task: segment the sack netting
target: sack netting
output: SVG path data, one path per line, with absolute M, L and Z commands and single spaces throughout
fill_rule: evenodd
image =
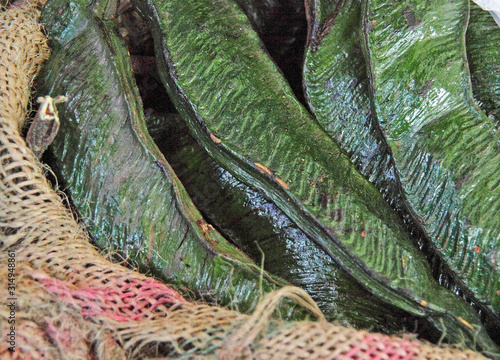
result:
M 46 171 L 26 145 L 19 132 L 28 113 L 33 79 L 51 52 L 38 22 L 39 10 L 33 5 L 22 4 L 18 7 L 0 8 L 0 292 L 2 302 L 0 313 L 0 359 L 137 359 L 141 358 L 222 359 L 485 359 L 478 353 L 431 345 L 409 337 L 401 338 L 355 330 L 326 322 L 310 297 L 300 289 L 287 287 L 266 296 L 252 315 L 245 315 L 233 310 L 189 302 L 167 285 L 107 260 L 91 245 L 87 234 L 64 204 L 62 194 L 53 188 L 45 176 Z M 272 317 L 273 310 L 282 297 L 289 297 L 312 311 L 319 321 L 286 322 Z

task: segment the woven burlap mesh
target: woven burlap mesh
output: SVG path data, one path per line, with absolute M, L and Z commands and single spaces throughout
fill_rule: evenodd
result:
M 34 6 L 0 11 L 0 294 L 3 304 L 0 310 L 0 359 L 116 359 L 154 357 L 160 358 L 237 359 L 485 359 L 479 353 L 439 347 L 413 340 L 360 331 L 327 323 L 316 305 L 304 291 L 289 286 L 266 296 L 252 315 L 246 315 L 223 308 L 188 302 L 168 286 L 103 258 L 90 243 L 86 233 L 63 204 L 61 196 L 46 179 L 43 168 L 27 147 L 19 132 L 27 113 L 32 82 L 41 65 L 50 56 L 47 43 L 37 22 L 39 11 Z M 273 319 L 271 315 L 281 298 L 287 296 L 309 309 L 319 320 L 292 323 Z

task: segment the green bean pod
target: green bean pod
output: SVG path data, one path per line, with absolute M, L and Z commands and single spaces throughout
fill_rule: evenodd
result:
M 257 303 L 262 294 L 288 283 L 261 270 L 251 259 L 228 242 L 201 216 L 170 166 L 148 134 L 139 94 L 134 81 L 128 53 L 114 23 L 106 18 L 103 12 L 107 4 L 101 4 L 92 11 L 87 1 L 50 0 L 44 8 L 42 19 L 54 48 L 52 55 L 44 70 L 38 89 L 40 94 L 66 95 L 69 101 L 60 107 L 61 128 L 52 146 L 55 170 L 68 190 L 74 205 L 99 247 L 108 253 L 117 253 L 131 265 L 163 279 L 171 284 L 223 305 L 230 305 L 242 311 L 250 311 Z M 293 307 L 283 308 L 283 316 L 288 316 Z
M 193 135 L 213 158 L 239 180 L 251 187 L 257 188 L 278 207 L 310 238 L 325 252 L 372 293 L 395 306 L 418 316 L 425 316 L 452 341 L 466 340 L 471 347 L 475 341 L 482 349 L 495 351 L 496 347 L 484 332 L 481 323 L 468 304 L 438 284 L 432 277 L 429 266 L 423 255 L 414 247 L 401 219 L 385 201 L 379 191 L 360 174 L 350 160 L 298 102 L 281 74 L 262 48 L 262 44 L 246 17 L 235 3 L 226 0 L 208 1 L 137 1 L 135 3 L 153 34 L 160 75 L 169 94 Z
M 426 2 L 370 0 L 363 3 L 363 25 L 364 47 L 372 100 L 372 112 L 392 152 L 404 196 L 435 246 L 452 269 L 481 302 L 498 314 L 500 307 L 500 267 L 497 260 L 500 255 L 500 223 L 497 218 L 500 211 L 500 138 L 493 120 L 488 118 L 476 104 L 473 98 L 465 45 L 465 37 L 469 16 L 469 0 L 434 0 Z
M 247 254 L 257 263 L 262 262 L 266 271 L 306 290 L 316 302 L 328 320 L 333 320 L 357 327 L 392 333 L 415 326 L 415 320 L 420 324 L 419 328 L 425 328 L 426 320 L 420 317 L 415 317 L 385 302 L 368 292 L 311 239 L 280 209 L 261 192 L 259 188 L 253 188 L 240 181 L 226 169 L 218 164 L 192 136 L 183 121 L 178 114 L 153 114 L 147 117 L 148 128 L 152 137 L 173 168 L 195 204 L 206 220 L 216 228 L 228 239 Z
M 414 243 L 422 250 L 429 262 L 435 278 L 444 286 L 467 299 L 483 317 L 484 321 L 489 324 L 490 334 L 498 333 L 499 323 L 498 318 L 487 305 L 482 304 L 459 276 L 451 269 L 413 209 L 405 197 L 392 152 L 372 111 L 371 91 L 366 63 L 363 53 L 364 40 L 362 14 L 362 3 L 358 1 L 312 0 L 306 2 L 309 30 L 304 66 L 304 85 L 307 101 L 319 124 L 342 148 L 346 152 L 358 169 L 381 193 L 404 220 L 408 228 L 412 231 Z

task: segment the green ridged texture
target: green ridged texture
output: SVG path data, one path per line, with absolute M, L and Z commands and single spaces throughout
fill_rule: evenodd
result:
M 385 138 L 371 112 L 370 90 L 368 82 L 368 75 L 363 54 L 362 13 L 362 3 L 358 1 L 317 0 L 305 2 L 308 12 L 309 30 L 304 69 L 304 85 L 307 100 L 319 123 L 341 145 L 364 176 L 377 187 L 413 230 L 416 243 L 424 250 L 433 266 L 433 272 L 442 285 L 456 292 L 463 291 L 471 303 L 477 303 L 472 294 L 442 260 L 436 263 L 436 257 L 440 256 L 438 249 L 427 246 L 431 241 L 403 195 L 390 149 L 387 145 Z M 480 307 L 491 334 L 496 334 L 498 327 L 498 319 L 488 308 Z
M 88 10 L 85 1 L 49 1 L 44 10 L 42 19 L 55 48 L 40 80 L 39 94 L 66 95 L 70 100 L 59 108 L 61 127 L 52 147 L 57 171 L 70 191 L 72 201 L 99 246 L 107 252 L 118 252 L 131 264 L 157 276 L 176 286 L 186 287 L 223 305 L 231 305 L 242 311 L 248 311 L 256 305 L 261 291 L 265 293 L 288 283 L 263 273 L 262 289 L 260 285 L 261 271 L 248 257 L 227 242 L 220 234 L 207 224 L 192 203 L 180 182 L 148 134 L 137 89 L 134 82 L 127 52 L 112 23 L 103 22 Z M 288 317 L 292 307 L 283 307 L 283 315 Z
M 206 219 L 257 263 L 262 260 L 262 251 L 265 255 L 264 266 L 265 270 L 304 289 L 313 297 L 328 320 L 335 320 L 359 328 L 365 328 L 392 333 L 414 326 L 414 318 L 369 293 L 354 279 L 350 276 L 309 238 L 273 203 L 262 194 L 259 189 L 253 188 L 241 182 L 227 170 L 217 164 L 191 135 L 179 115 L 168 114 L 163 116 L 152 115 L 147 117 L 147 126 L 152 137 L 173 168 L 195 204 Z
M 472 95 L 468 66 L 465 53 L 465 32 L 469 15 L 469 0 L 437 0 L 418 2 L 409 1 L 393 2 L 382 0 L 371 0 L 364 2 L 364 20 L 365 52 L 373 102 L 372 109 L 392 151 L 405 196 L 442 256 L 479 300 L 490 306 L 497 314 L 500 309 L 500 266 L 497 260 L 500 256 L 500 224 L 497 217 L 500 212 L 500 139 L 494 125 L 475 104 Z
M 497 128 L 500 128 L 500 28 L 488 11 L 484 11 L 476 4 L 471 1 L 470 6 L 470 19 L 466 34 L 466 46 L 471 75 L 473 95 L 481 108 L 489 117 L 494 119 Z
M 336 140 L 351 159 L 358 169 L 370 182 L 374 184 L 391 203 L 399 204 L 402 202 L 400 190 L 389 148 L 371 114 L 370 93 L 362 47 L 362 36 L 359 30 L 361 26 L 361 2 L 357 0 L 349 1 L 312 1 L 307 1 L 309 26 L 308 33 L 308 40 L 304 64 L 304 87 L 307 101 L 317 120 L 326 133 Z
M 440 287 L 432 277 L 427 262 L 412 244 L 400 218 L 395 214 L 374 186 L 358 173 L 350 161 L 296 100 L 287 84 L 270 59 L 262 50 L 262 45 L 247 19 L 235 3 L 228 1 L 137 1 L 136 4 L 151 27 L 155 42 L 160 74 L 172 99 L 189 125 L 190 129 L 215 160 L 241 181 L 261 190 L 270 199 L 328 254 L 371 291 L 390 303 L 414 314 L 425 315 L 439 328 L 447 328 L 446 337 L 454 341 L 466 341 L 471 347 L 475 343 L 484 350 L 497 351 L 496 347 L 484 333 L 481 324 L 469 306 L 450 292 Z M 477 333 L 460 321 L 458 316 L 477 327 Z M 267 167 L 273 174 L 262 174 L 257 163 Z M 210 132 L 222 140 L 219 145 L 210 139 Z M 277 176 L 289 186 L 288 190 L 279 186 Z M 429 302 L 428 307 L 418 305 L 422 298 Z

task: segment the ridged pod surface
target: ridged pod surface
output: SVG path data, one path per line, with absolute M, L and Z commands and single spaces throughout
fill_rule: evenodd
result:
M 181 183 L 147 132 L 138 91 L 134 82 L 127 51 L 112 22 L 103 20 L 88 9 L 89 4 L 85 1 L 50 0 L 45 7 L 42 19 L 55 48 L 41 78 L 38 92 L 46 94 L 65 94 L 70 101 L 60 107 L 61 128 L 52 147 L 57 171 L 63 180 L 80 215 L 99 246 L 107 252 L 117 252 L 133 265 L 162 278 L 173 285 L 182 286 L 225 305 L 234 305 L 244 312 L 255 306 L 261 293 L 286 284 L 283 280 L 271 277 L 264 273 L 244 254 L 226 241 L 211 225 L 207 224 L 190 199 Z
M 471 1 L 470 6 L 470 16 L 469 23 L 466 34 L 466 44 L 467 56 L 470 68 L 473 94 L 478 104 L 485 113 L 496 122 L 497 129 L 500 127 L 500 28 L 490 13 L 481 9 L 478 5 Z
M 473 100 L 465 47 L 465 33 L 469 16 L 469 0 L 434 0 L 426 2 L 370 0 L 363 3 L 364 15 L 363 19 L 365 52 L 372 97 L 372 111 L 391 149 L 405 197 L 420 220 L 431 239 L 449 265 L 479 300 L 490 306 L 497 314 L 500 309 L 500 267 L 498 261 L 500 254 L 500 223 L 497 218 L 500 211 L 500 138 L 492 120 L 485 116 Z
M 362 5 L 360 1 L 314 0 L 306 2 L 309 30 L 304 66 L 304 86 L 307 101 L 318 122 L 329 135 L 336 140 L 364 176 L 377 187 L 384 197 L 404 219 L 407 226 L 412 231 L 414 243 L 425 253 L 435 277 L 443 285 L 456 293 L 463 294 L 471 304 L 476 304 L 477 310 L 483 314 L 484 321 L 489 324 L 490 333 L 496 333 L 499 326 L 498 319 L 487 306 L 477 306 L 478 302 L 474 295 L 446 263 L 408 202 L 404 195 L 391 151 L 382 132 L 371 111 L 371 92 L 363 50 L 364 37 L 362 31 Z
M 379 298 L 370 294 L 297 226 L 271 201 L 262 194 L 259 188 L 254 188 L 240 181 L 227 170 L 216 162 L 191 135 L 184 122 L 178 114 L 152 115 L 147 117 L 148 130 L 187 191 L 206 220 L 221 232 L 224 236 L 258 263 L 263 260 L 265 270 L 306 290 L 318 304 L 327 319 L 346 323 L 352 326 L 387 332 L 399 331 L 406 327 L 413 327 L 416 318 L 384 302 Z M 421 327 L 425 328 L 425 322 L 418 318 Z
M 348 158 L 296 100 L 286 82 L 262 48 L 262 44 L 245 16 L 235 3 L 226 0 L 208 1 L 137 1 L 135 3 L 152 29 L 160 74 L 174 103 L 183 116 L 193 134 L 215 160 L 241 181 L 259 189 L 330 256 L 341 264 L 348 272 L 373 293 L 393 305 L 417 315 L 426 316 L 440 329 L 442 323 L 447 329 L 446 337 L 455 341 L 474 338 L 482 349 L 497 349 L 482 331 L 472 332 L 472 327 L 483 328 L 471 308 L 455 295 L 439 286 L 431 275 L 428 263 L 413 245 L 400 219 L 385 201 L 377 189 L 360 174 Z
M 304 87 L 308 104 L 324 131 L 337 141 L 363 175 L 380 190 L 385 197 L 395 204 L 399 204 L 403 201 L 390 150 L 381 133 L 371 113 L 370 91 L 362 47 L 362 35 L 359 30 L 361 26 L 361 2 L 356 0 L 350 1 L 317 1 L 311 0 L 306 2 L 308 18 L 308 38 L 304 66 Z

